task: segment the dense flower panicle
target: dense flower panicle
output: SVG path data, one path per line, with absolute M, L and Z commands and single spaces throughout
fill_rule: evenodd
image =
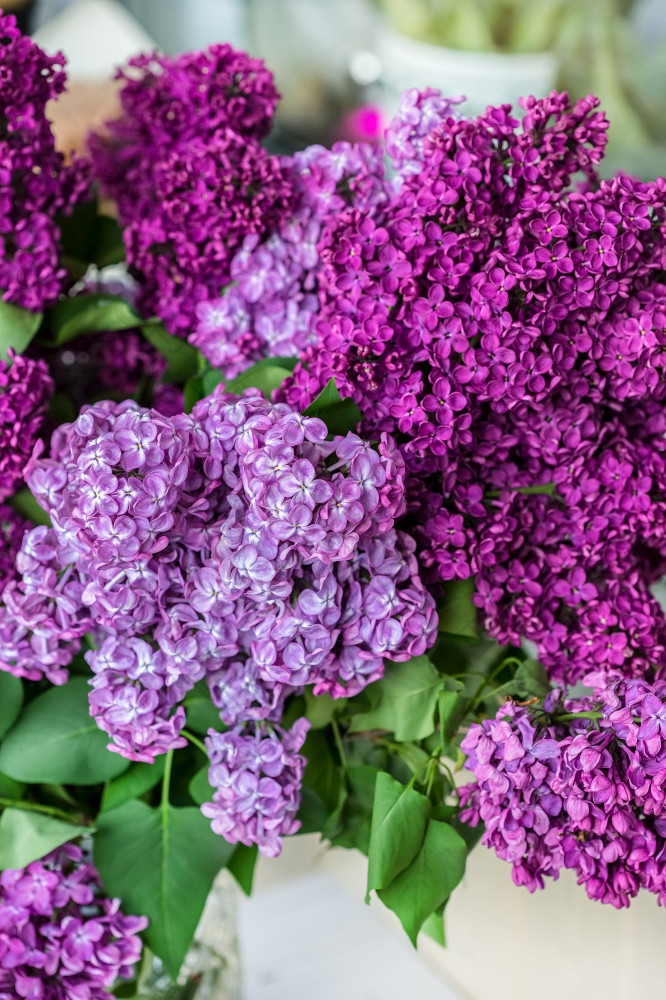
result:
M 85 654 L 93 670 L 91 711 L 117 751 L 134 760 L 152 761 L 155 755 L 182 744 L 183 698 L 194 684 L 205 679 L 223 720 L 229 727 L 260 719 L 279 721 L 285 697 L 308 685 L 336 696 L 353 695 L 382 674 L 384 660 L 405 660 L 422 653 L 435 640 L 435 604 L 420 582 L 413 539 L 392 526 L 404 511 L 403 462 L 391 441 L 383 435 L 376 451 L 352 433 L 329 441 L 323 421 L 303 417 L 285 404 L 270 404 L 254 389 L 237 398 L 218 390 L 187 415 L 167 417 L 129 401 L 85 407 L 75 423 L 61 426 L 53 435 L 50 458 L 34 457 L 26 477 L 32 492 L 50 514 L 53 528 L 39 527 L 27 533 L 16 562 L 21 578 L 6 584 L 0 616 L 0 659 L 7 670 L 34 680 L 44 674 L 58 684 L 86 632 L 96 636 L 96 649 Z
M 532 638 L 552 675 L 571 680 L 600 665 L 610 670 L 632 653 L 631 669 L 641 673 L 649 660 L 666 667 L 666 620 L 648 587 L 666 571 L 663 525 L 664 382 L 662 378 L 666 292 L 664 283 L 666 182 L 644 183 L 624 175 L 596 183 L 593 171 L 602 157 L 607 123 L 590 97 L 571 107 L 565 94 L 527 100 L 521 125 L 504 105 L 474 119 L 438 117 L 388 201 L 373 211 L 349 207 L 328 225 L 321 242 L 319 344 L 306 350 L 282 397 L 303 409 L 330 378 L 361 407 L 366 437 L 385 431 L 395 436 L 406 462 L 410 511 L 422 561 L 439 581 L 473 576 L 486 629 L 502 642 Z M 570 184 L 582 172 L 590 179 L 584 188 Z
M 320 262 L 317 246 L 325 224 L 349 204 L 370 209 L 382 204 L 388 198 L 389 182 L 385 179 L 382 149 L 367 143 L 338 142 L 329 150 L 319 146 L 311 146 L 291 157 L 283 157 L 282 162 L 292 179 L 295 200 L 291 210 L 278 217 L 273 228 L 261 240 L 256 233 L 246 237 L 230 264 L 231 285 L 222 294 L 201 301 L 197 307 L 197 325 L 190 340 L 226 378 L 232 378 L 253 362 L 265 356 L 296 356 L 317 341 L 315 327 L 319 309 L 317 282 Z
M 171 332 L 186 335 L 195 328 L 198 304 L 218 297 L 232 279 L 231 263 L 235 253 L 247 239 L 264 237 L 281 217 L 291 212 L 295 198 L 292 180 L 279 157 L 272 156 L 254 139 L 225 128 L 206 139 L 194 138 L 185 145 L 165 152 L 155 163 L 153 170 L 154 199 L 144 210 L 128 218 L 124 235 L 130 272 L 138 281 L 137 307 L 146 315 L 159 315 Z
M 398 110 L 386 129 L 385 136 L 385 147 L 396 175 L 397 185 L 401 184 L 405 176 L 422 171 L 424 163 L 424 147 L 426 138 L 441 122 L 454 115 L 456 106 L 464 102 L 464 98 L 447 98 L 434 88 L 427 88 L 423 90 L 412 88 L 402 94 Z
M 53 384 L 44 361 L 31 359 L 15 354 L 10 350 L 8 362 L 0 361 L 0 502 L 11 495 L 22 480 L 25 466 L 42 423 L 45 410 L 53 389 Z
M 201 52 L 187 53 L 174 57 L 145 54 L 130 60 L 127 69 L 117 72 L 123 84 L 120 96 L 122 115 L 108 124 L 106 134 L 91 135 L 89 143 L 94 172 L 107 195 L 116 201 L 123 221 L 139 217 L 155 203 L 156 168 L 164 156 L 186 148 L 193 139 L 206 143 L 222 131 L 230 129 L 241 136 L 257 140 L 263 138 L 269 131 L 278 97 L 271 74 L 261 61 L 233 49 L 227 44 L 216 44 Z
M 230 843 L 257 844 L 261 853 L 268 857 L 276 857 L 281 851 L 281 838 L 297 832 L 301 825 L 296 816 L 300 805 L 302 777 L 306 762 L 304 757 L 297 752 L 302 747 L 309 725 L 306 719 L 299 719 L 288 732 L 278 726 L 270 728 L 261 723 L 237 727 L 223 734 L 210 730 L 206 743 L 211 765 L 208 774 L 210 783 L 214 790 L 213 802 L 204 804 L 201 811 L 210 818 L 213 831 L 221 835 Z
M 149 923 L 145 917 L 125 916 L 120 910 L 120 901 L 104 897 L 97 871 L 75 844 L 67 844 L 23 869 L 0 872 L 0 1000 L 109 1000 L 111 988 L 118 978 L 132 978 L 142 947 L 138 934 Z
M 607 674 L 589 678 L 604 685 L 595 696 L 568 702 L 549 698 L 553 719 L 535 720 L 527 708 L 510 703 L 500 708 L 495 719 L 473 725 L 461 743 L 476 781 L 461 788 L 462 820 L 472 825 L 485 823 L 484 842 L 513 865 L 513 881 L 530 889 L 543 888 L 545 875 L 556 878 L 562 868 L 574 869 L 590 898 L 624 908 L 642 887 L 657 895 L 659 903 L 666 904 L 666 793 L 666 683 L 617 679 L 609 685 Z
M 64 91 L 66 81 L 63 55 L 48 56 L 30 39 L 19 32 L 14 16 L 0 14 L 0 30 L 3 42 L 0 54 L 0 106 L 5 124 L 0 142 L 0 288 L 3 299 L 36 312 L 56 299 L 68 280 L 67 271 L 60 265 L 60 231 L 55 218 L 57 213 L 68 212 L 86 195 L 89 183 L 87 169 L 80 160 L 65 166 L 63 155 L 56 151 L 50 122 L 46 115 L 46 104 Z

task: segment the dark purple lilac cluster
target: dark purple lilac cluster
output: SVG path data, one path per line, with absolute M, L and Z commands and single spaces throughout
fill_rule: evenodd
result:
M 108 134 L 90 137 L 92 167 L 105 192 L 116 200 L 124 232 L 128 264 L 139 283 L 137 305 L 144 315 L 159 315 L 170 331 L 187 336 L 196 326 L 198 304 L 217 298 L 232 280 L 230 261 L 246 240 L 261 239 L 294 207 L 293 187 L 279 158 L 269 155 L 259 142 L 268 132 L 278 97 L 272 76 L 260 62 L 226 45 L 216 45 L 203 52 L 175 57 L 138 56 L 120 76 L 125 82 L 121 93 L 122 115 L 108 126 Z
M 136 56 L 117 75 L 123 84 L 120 96 L 122 115 L 107 124 L 106 132 L 89 136 L 89 149 L 94 171 L 105 194 L 117 203 L 122 221 L 137 218 L 154 207 L 159 163 L 176 150 L 185 150 L 193 140 L 205 143 L 228 129 L 248 139 L 259 140 L 268 135 L 278 98 L 272 75 L 261 60 L 254 59 L 226 44 L 215 44 L 204 51 L 182 54 L 174 58 L 153 53 Z
M 34 457 L 26 477 L 31 490 L 50 515 L 53 528 L 39 527 L 27 532 L 16 562 L 21 578 L 6 585 L 0 610 L 0 659 L 4 667 L 19 676 L 61 683 L 85 633 L 94 635 L 96 648 L 85 655 L 93 670 L 91 712 L 118 752 L 134 760 L 152 761 L 156 755 L 183 744 L 183 698 L 204 677 L 224 723 L 240 731 L 251 720 L 281 721 L 284 699 L 308 685 L 336 696 L 353 695 L 383 674 L 385 660 L 406 660 L 432 645 L 436 628 L 434 603 L 419 579 L 413 539 L 392 526 L 404 510 L 403 465 L 391 441 L 383 436 L 376 451 L 352 433 L 329 442 L 324 422 L 301 416 L 285 404 L 270 404 L 254 389 L 237 398 L 217 391 L 186 414 L 168 418 L 129 401 L 85 406 L 75 423 L 61 426 L 53 435 L 50 458 Z
M 120 911 L 120 901 L 104 897 L 97 871 L 75 844 L 67 844 L 23 869 L 0 872 L 0 1000 L 108 1000 L 115 980 L 132 977 L 143 948 L 138 934 L 149 923 L 145 917 L 125 916 Z
M 544 886 L 544 876 L 557 878 L 561 869 L 573 869 L 590 898 L 624 908 L 641 888 L 656 894 L 661 905 L 666 899 L 666 683 L 641 680 L 617 681 L 593 697 L 568 701 L 548 698 L 549 715 L 536 716 L 526 707 L 509 702 L 500 708 L 495 718 L 472 726 L 461 744 L 476 780 L 460 789 L 461 819 L 470 825 L 485 824 L 483 842 L 512 864 L 514 882 L 533 891 Z
M 214 790 L 213 802 L 202 805 L 202 812 L 210 818 L 213 831 L 221 835 L 230 843 L 257 844 L 262 855 L 276 857 L 281 852 L 281 837 L 296 833 L 302 824 L 295 818 L 300 805 L 302 777 L 306 762 L 304 757 L 297 752 L 302 747 L 309 725 L 306 719 L 299 719 L 289 732 L 279 727 L 267 727 L 265 723 L 250 724 L 245 728 L 223 733 L 210 732 L 206 744 L 210 760 L 209 781 Z
M 638 673 L 648 660 L 665 662 L 666 619 L 648 587 L 666 571 L 664 480 L 663 366 L 666 322 L 665 250 L 666 182 L 644 183 L 623 175 L 598 183 L 593 172 L 603 153 L 607 124 L 591 97 L 571 106 L 566 96 L 554 93 L 544 100 L 526 99 L 521 124 L 504 105 L 474 119 L 444 117 L 416 147 L 416 160 L 403 142 L 406 168 L 392 198 L 375 210 L 348 209 L 329 225 L 321 244 L 319 343 L 306 351 L 283 398 L 302 408 L 330 378 L 361 407 L 365 436 L 393 433 L 406 460 L 410 506 L 423 562 L 439 581 L 473 576 L 487 631 L 505 643 L 531 638 L 552 675 L 572 679 L 602 664 L 610 669 L 631 653 Z M 418 98 L 412 98 L 414 119 L 419 119 Z
M 0 288 L 3 299 L 36 312 L 57 298 L 68 279 L 68 273 L 60 264 L 60 230 L 56 220 L 57 213 L 68 213 L 85 195 L 89 185 L 87 169 L 80 160 L 65 166 L 63 154 L 56 151 L 51 124 L 46 115 L 46 104 L 64 91 L 66 81 L 63 55 L 48 56 L 30 39 L 19 32 L 14 16 L 0 13 L 0 107 L 4 124 L 0 138 Z
M 22 480 L 25 466 L 29 458 L 36 438 L 41 426 L 44 413 L 53 390 L 53 384 L 44 361 L 30 359 L 10 352 L 9 362 L 0 361 L 0 502 L 10 496 Z

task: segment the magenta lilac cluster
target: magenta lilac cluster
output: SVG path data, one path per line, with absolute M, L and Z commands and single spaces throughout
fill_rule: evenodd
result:
M 505 105 L 472 119 L 445 116 L 419 144 L 390 200 L 375 210 L 346 209 L 328 226 L 321 244 L 319 343 L 305 352 L 284 397 L 294 405 L 304 407 L 330 378 L 362 408 L 364 434 L 393 433 L 407 464 L 410 504 L 423 562 L 437 581 L 475 577 L 478 602 L 488 633 L 506 643 L 531 638 L 552 675 L 571 680 L 601 664 L 611 669 L 631 653 L 636 672 L 652 657 L 665 664 L 666 620 L 648 587 L 666 571 L 663 537 L 664 366 L 666 182 L 644 183 L 624 175 L 597 182 L 594 171 L 603 154 L 607 124 L 591 97 L 571 106 L 566 96 L 554 93 L 544 100 L 526 99 L 520 124 Z
M 276 857 L 281 851 L 281 838 L 297 832 L 301 824 L 295 817 L 300 805 L 302 777 L 306 761 L 297 751 L 301 749 L 309 726 L 307 720 L 300 718 L 288 732 L 278 726 L 269 727 L 264 723 L 250 724 L 241 730 L 219 733 L 210 730 L 206 743 L 210 760 L 209 781 L 214 790 L 213 802 L 202 805 L 202 812 L 210 818 L 213 831 L 221 835 L 230 843 L 257 844 L 261 853 L 268 857 Z
M 96 648 L 85 653 L 92 670 L 91 713 L 113 742 L 109 746 L 132 760 L 151 762 L 155 755 L 183 745 L 184 697 L 196 682 L 205 679 L 224 723 L 240 733 L 250 720 L 280 721 L 286 697 L 309 686 L 337 697 L 355 694 L 383 673 L 385 660 L 406 660 L 431 646 L 436 632 L 435 604 L 419 579 L 413 539 L 392 526 L 405 508 L 402 459 L 385 435 L 375 450 L 353 434 L 328 440 L 324 422 L 298 414 L 285 404 L 269 404 L 256 389 L 234 398 L 218 390 L 187 414 L 169 418 L 129 401 L 85 406 L 75 423 L 61 426 L 52 437 L 50 458 L 35 456 L 26 475 L 30 488 L 51 516 L 52 528 L 39 527 L 27 532 L 16 562 L 21 578 L 5 585 L 0 613 L 0 659 L 5 669 L 24 677 L 61 683 L 85 633 L 94 636 Z
M 122 915 L 119 900 L 105 897 L 95 868 L 75 844 L 67 844 L 23 869 L 0 872 L 0 1000 L 109 1000 L 115 980 L 132 977 L 143 948 L 138 933 L 147 926 L 147 918 Z
M 48 56 L 30 39 L 19 32 L 14 16 L 0 13 L 0 32 L 2 39 L 0 58 L 0 107 L 4 124 L 0 141 L 0 293 L 5 300 L 36 312 L 56 300 L 68 281 L 68 273 L 60 263 L 61 235 L 56 219 L 58 213 L 67 213 L 85 196 L 88 186 L 87 169 L 80 160 L 66 165 L 62 154 L 56 151 L 51 124 L 46 114 L 46 105 L 65 90 L 64 59 L 62 55 Z
M 228 129 L 248 139 L 259 140 L 268 135 L 278 98 L 272 75 L 262 62 L 234 49 L 228 44 L 215 44 L 204 51 L 182 54 L 174 58 L 153 53 L 136 56 L 117 75 L 123 83 L 120 95 L 121 115 L 107 124 L 106 132 L 89 136 L 89 149 L 94 172 L 107 196 L 115 200 L 123 221 L 139 217 L 154 206 L 158 168 L 161 161 L 177 149 L 183 151 L 194 140 L 205 143 Z
M 47 404 L 52 394 L 53 386 L 46 363 L 41 360 L 34 360 L 10 352 L 8 362 L 0 360 L 0 501 L 9 497 L 22 482 L 25 467 L 40 429 Z
M 204 52 L 170 57 L 140 56 L 130 62 L 121 93 L 122 113 L 105 135 L 90 137 L 91 165 L 105 192 L 116 200 L 122 225 L 130 270 L 138 282 L 137 306 L 144 316 L 158 315 L 172 333 L 187 335 L 195 329 L 198 303 L 219 297 L 231 280 L 230 262 L 245 240 L 264 237 L 293 206 L 294 193 L 280 158 L 269 155 L 260 142 L 269 129 L 277 98 L 272 77 L 260 61 L 233 50 L 229 45 L 215 45 Z
M 557 878 L 561 869 L 573 869 L 590 898 L 624 908 L 641 888 L 657 895 L 659 903 L 666 904 L 666 683 L 618 679 L 593 697 L 566 701 L 554 695 L 547 699 L 548 715 L 510 702 L 500 708 L 495 718 L 472 726 L 461 744 L 476 780 L 460 789 L 461 819 L 470 825 L 485 824 L 484 842 L 511 864 L 514 882 L 533 891 L 544 886 L 544 877 Z

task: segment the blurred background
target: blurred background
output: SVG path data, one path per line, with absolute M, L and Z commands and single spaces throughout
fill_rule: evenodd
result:
M 466 94 L 470 113 L 531 93 L 541 95 L 556 86 L 577 97 L 592 92 L 598 95 L 612 122 L 607 172 L 621 168 L 648 178 L 661 173 L 666 149 L 666 2 L 662 0 L 5 0 L 4 8 L 15 7 L 26 24 L 48 41 L 54 32 L 69 34 L 73 75 L 89 83 L 104 76 L 122 54 L 115 33 L 107 31 L 111 8 L 132 18 L 135 43 L 148 36 L 163 51 L 175 53 L 225 39 L 264 58 L 275 73 L 283 98 L 276 144 L 289 150 L 309 142 L 379 135 L 401 92 L 411 86 L 436 86 L 449 94 Z M 84 38 L 84 21 L 99 23 L 97 51 L 84 42 L 77 51 L 76 37 Z M 125 19 L 129 39 L 133 35 Z
M 64 50 L 69 62 L 70 91 L 53 112 L 62 148 L 81 147 L 87 129 L 114 116 L 118 90 L 109 80 L 115 69 L 136 52 L 156 47 L 171 54 L 225 40 L 266 59 L 283 95 L 274 145 L 282 151 L 341 138 L 378 138 L 405 88 L 431 85 L 451 95 L 467 95 L 471 113 L 531 93 L 541 96 L 557 85 L 576 97 L 596 92 L 612 123 L 606 173 L 620 169 L 649 178 L 666 173 L 666 0 L 0 0 L 0 5 L 15 12 L 47 51 Z M 576 885 L 571 873 L 534 897 L 512 885 L 509 867 L 481 847 L 470 858 L 466 878 L 447 909 L 448 945 L 446 951 L 426 939 L 415 954 L 390 913 L 380 906 L 364 907 L 364 858 L 340 849 L 326 850 L 313 836 L 290 839 L 280 860 L 260 863 L 256 896 L 240 905 L 240 935 L 245 973 L 245 1000 L 403 1000 L 533 1000 L 626 1000 L 646 994 L 663 978 L 660 944 L 666 917 L 651 898 L 640 898 L 624 913 L 592 903 Z

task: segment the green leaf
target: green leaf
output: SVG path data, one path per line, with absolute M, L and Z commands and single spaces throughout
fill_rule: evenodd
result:
M 367 892 L 387 887 L 413 860 L 423 843 L 430 807 L 429 799 L 408 786 L 403 785 L 385 772 L 379 772 L 376 779 L 369 850 Z
M 23 702 L 23 686 L 21 680 L 5 671 L 0 671 L 0 738 L 4 736 L 14 723 L 19 715 Z
M 474 638 L 478 637 L 477 616 L 478 612 L 472 601 L 472 597 L 475 591 L 475 586 L 473 578 L 461 580 L 454 580 L 446 584 L 444 602 L 439 614 L 439 631 L 450 634 Z
M 21 800 L 26 788 L 25 782 L 18 782 L 4 774 L 0 773 L 0 797 L 17 801 Z
M 384 904 L 396 913 L 414 946 L 419 932 L 427 918 L 447 901 L 452 891 L 463 877 L 467 852 L 467 847 L 462 837 L 448 824 L 430 819 L 422 847 L 408 868 L 400 873 L 387 888 L 379 890 L 377 894 Z
M 17 354 L 22 354 L 28 346 L 39 329 L 43 318 L 43 313 L 33 313 L 0 299 L 0 359 L 6 361 L 8 357 L 8 350 L 12 347 Z
M 129 763 L 118 754 L 112 753 L 106 748 L 108 737 L 99 729 L 89 713 L 88 696 L 89 686 L 84 678 L 74 677 L 61 687 L 54 687 L 41 694 L 25 708 L 16 725 L 9 731 L 0 748 L 0 770 L 16 780 L 37 783 L 93 785 L 111 779 L 127 769 Z
M 273 391 L 279 387 L 296 365 L 298 359 L 284 358 L 267 358 L 256 363 L 238 376 L 227 383 L 225 389 L 227 393 L 240 394 L 246 389 L 253 387 L 259 389 L 267 399 L 271 398 Z
M 258 849 L 256 845 L 250 847 L 243 844 L 238 844 L 235 849 L 228 862 L 227 867 L 244 893 L 249 897 L 252 891 L 254 871 L 258 857 Z
M 353 716 L 350 728 L 354 733 L 375 729 L 385 729 L 393 732 L 398 741 L 421 740 L 432 734 L 435 729 L 434 715 L 439 693 L 443 685 L 442 677 L 426 656 L 420 656 L 403 663 L 387 664 L 385 676 L 374 685 L 381 691 L 381 698 L 377 707 L 366 714 Z
M 74 258 L 77 262 L 86 263 L 92 261 L 99 225 L 99 218 L 97 208 L 97 202 L 95 198 L 79 202 L 70 213 L 57 213 L 56 222 L 59 227 L 61 236 L 60 240 L 63 254 L 67 257 Z
M 346 699 L 334 699 L 326 693 L 316 696 L 312 693 L 312 689 L 307 688 L 304 693 L 306 708 L 306 716 L 310 724 L 312 730 L 322 729 L 329 725 L 335 712 L 339 710 L 346 705 Z
M 201 358 L 200 352 L 185 340 L 171 334 L 158 322 L 152 322 L 141 325 L 141 331 L 145 339 L 149 341 L 167 361 L 167 369 L 162 376 L 162 381 L 168 383 L 185 383 L 189 379 L 198 374 L 200 370 Z
M 445 926 L 443 911 L 439 912 L 441 908 L 438 908 L 438 910 L 430 915 L 426 920 L 421 928 L 422 932 L 426 934 L 442 947 L 446 947 Z
M 213 704 L 208 686 L 205 680 L 200 680 L 187 695 L 184 702 L 186 714 L 186 727 L 196 733 L 206 734 L 211 727 L 217 731 L 222 729 L 219 710 Z
M 304 412 L 305 416 L 319 418 L 325 422 L 330 433 L 334 435 L 343 435 L 351 431 L 356 431 L 362 415 L 352 399 L 341 399 L 334 377 L 326 385 Z
M 456 691 L 443 690 L 438 695 L 438 712 L 442 737 L 444 742 L 451 740 L 457 732 L 468 706 L 468 700 L 464 698 Z
M 122 232 L 116 220 L 108 216 L 98 214 L 97 221 L 97 230 L 95 236 L 95 243 L 92 254 L 91 261 L 101 268 L 121 262 L 125 259 L 125 249 L 122 236 Z
M 347 790 L 338 818 L 337 830 L 332 822 L 325 827 L 324 833 L 334 845 L 358 850 L 367 855 L 370 841 L 372 813 L 372 804 L 377 774 L 377 767 L 367 764 L 348 766 L 345 772 Z
M 107 783 L 104 789 L 100 811 L 105 812 L 117 807 L 133 799 L 139 798 L 154 787 L 161 779 L 164 773 L 164 757 L 160 756 L 151 764 L 141 762 L 133 763 L 125 773 Z
M 214 878 L 230 859 L 235 847 L 212 832 L 208 821 L 197 808 L 177 808 L 164 804 L 159 809 L 152 809 L 141 801 L 132 801 L 100 816 L 94 844 L 94 858 L 108 895 L 122 899 L 124 912 L 145 914 L 150 922 L 144 936 L 149 947 L 161 958 L 172 977 L 176 978 L 192 940 Z
M 25 487 L 17 491 L 8 501 L 9 505 L 19 514 L 36 525 L 42 525 L 51 526 L 51 522 L 49 514 L 43 509 L 29 489 Z
M 212 800 L 213 790 L 208 779 L 208 764 L 194 775 L 188 785 L 188 791 L 193 801 L 199 806 Z
M 122 297 L 103 292 L 89 295 L 70 298 L 56 304 L 49 312 L 49 322 L 54 344 L 60 346 L 81 335 L 103 331 L 121 330 L 137 326 L 141 322 L 138 314 Z
M 90 832 L 91 828 L 67 823 L 55 818 L 38 813 L 17 808 L 5 808 L 0 819 L 0 870 L 23 868 L 32 862 L 41 858 L 57 847 Z

